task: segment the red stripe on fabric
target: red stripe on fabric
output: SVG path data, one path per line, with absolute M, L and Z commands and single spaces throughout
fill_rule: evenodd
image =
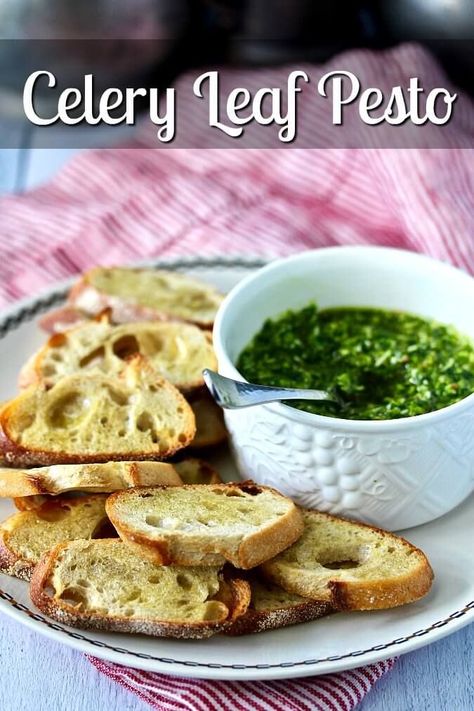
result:
M 239 681 L 238 683 L 234 682 L 232 688 L 236 694 L 242 694 L 242 690 L 244 692 L 243 696 L 251 709 L 259 709 L 259 711 L 268 711 L 268 709 L 276 709 L 275 704 L 268 698 L 269 684 L 265 682 L 255 682 Z M 251 700 L 251 705 L 248 701 L 249 697 Z
M 201 711 L 208 711 L 216 708 L 209 704 L 207 700 L 201 700 L 201 691 L 197 695 L 193 684 L 188 692 L 184 679 L 171 677 L 164 675 L 150 673 L 114 665 L 113 669 L 114 673 L 124 680 L 128 680 L 128 688 L 133 689 L 133 684 L 136 683 L 138 689 L 145 694 L 155 703 L 158 701 L 163 701 L 162 697 L 163 693 L 169 689 L 169 694 L 175 694 L 178 698 L 167 699 L 166 702 L 169 707 L 175 709 L 188 709 L 188 711 L 197 711 L 198 707 Z M 144 683 L 155 686 L 156 688 L 155 692 L 144 686 Z M 179 700 L 184 699 L 185 705 Z
M 163 711 L 158 705 L 155 697 L 147 693 L 141 689 L 133 686 L 119 673 L 115 669 L 95 658 L 88 657 L 96 668 L 106 676 L 112 679 L 129 691 L 135 694 L 145 702 L 149 704 L 154 708 Z
M 185 689 L 190 699 L 194 700 L 194 702 L 198 699 L 201 705 L 202 711 L 211 711 L 212 709 L 216 709 L 216 696 L 212 687 L 213 682 L 189 680 L 181 677 L 182 678 L 173 678 L 171 682 L 174 687 L 180 689 Z
M 160 675 L 156 682 L 150 680 L 155 676 L 151 673 L 147 673 L 146 682 L 156 684 L 156 693 L 162 693 L 164 688 L 169 690 L 169 694 L 172 694 L 180 699 L 184 699 L 186 703 L 186 707 L 191 711 L 208 711 L 215 708 L 214 697 L 208 698 L 203 684 L 199 684 L 199 688 L 197 690 L 195 682 L 189 683 L 182 678 L 167 677 L 164 675 Z
M 162 693 L 167 689 L 177 693 L 186 704 L 187 709 L 194 709 L 202 702 L 205 709 L 216 709 L 216 691 L 221 692 L 231 687 L 232 692 L 225 695 L 227 702 L 235 702 L 244 689 L 246 693 L 241 698 L 247 707 L 247 698 L 252 697 L 251 708 L 266 708 L 261 704 L 256 704 L 254 695 L 257 688 L 257 697 L 265 700 L 266 706 L 283 711 L 306 711 L 314 708 L 316 702 L 319 709 L 335 711 L 354 709 L 355 701 L 345 689 L 344 684 L 351 686 L 347 677 L 351 674 L 358 674 L 363 670 L 325 677 L 318 677 L 310 681 L 306 679 L 288 682 L 231 682 L 227 683 L 190 680 L 124 668 L 97 660 L 92 660 L 95 666 L 101 671 L 124 683 L 129 690 L 136 692 L 140 691 L 142 697 L 149 703 L 156 704 L 156 699 L 149 687 L 156 687 L 156 693 Z M 371 665 L 370 669 L 374 681 L 394 664 L 384 664 L 383 666 Z M 177 705 L 176 700 L 167 699 L 165 704 L 171 708 L 184 709 L 183 705 Z M 277 686 L 284 686 L 286 692 L 292 691 L 293 697 L 280 693 Z M 359 701 L 360 693 L 355 687 L 354 692 Z M 341 697 L 341 690 L 348 697 L 347 701 Z M 244 707 L 237 701 L 235 708 Z M 196 705 L 196 695 L 200 703 Z M 368 683 L 365 677 L 364 686 Z
M 326 691 L 338 704 L 340 709 L 342 709 L 345 711 L 349 711 L 353 708 L 353 704 L 348 705 L 347 699 L 342 696 L 335 680 L 331 680 L 326 677 L 322 677 L 319 681 L 320 687 Z
M 216 681 L 214 682 L 206 682 L 213 684 L 213 690 L 216 695 L 218 695 L 221 702 L 221 707 L 226 711 L 229 707 L 229 705 L 233 705 L 235 700 L 242 705 L 245 711 L 249 711 L 249 705 L 240 693 L 227 688 L 230 682 L 220 681 Z
M 309 679 L 305 678 L 296 680 L 290 680 L 285 682 L 285 686 L 296 698 L 300 697 L 300 703 L 302 704 L 302 708 L 308 708 L 313 711 L 316 702 L 319 710 L 320 705 L 316 695 L 318 690 L 319 677 L 314 677 Z
M 235 686 L 235 682 L 229 681 L 231 682 L 224 682 L 219 684 L 219 691 L 233 704 L 234 708 L 238 711 L 248 711 L 248 708 L 242 705 L 241 701 L 240 696 L 236 691 Z
M 357 698 L 358 697 L 354 698 L 354 694 L 350 692 L 348 686 L 345 681 L 340 675 L 330 675 L 327 679 L 330 684 L 335 686 L 340 694 L 344 695 L 347 700 L 346 704 L 348 710 L 353 709 L 357 702 Z
M 322 697 L 325 701 L 330 711 L 346 711 L 345 703 L 342 707 L 338 698 L 338 696 L 329 685 L 329 689 L 324 682 L 325 681 L 321 682 L 322 676 L 319 680 L 318 689 L 318 695 Z
M 357 699 L 357 703 L 361 702 L 365 694 L 358 686 L 355 682 L 351 672 L 347 672 L 349 673 L 344 674 L 344 682 L 352 691 Z
M 355 675 L 362 685 L 366 692 L 370 689 L 374 682 L 371 673 L 367 671 L 365 667 L 361 667 L 354 671 L 354 675 Z
M 166 684 L 160 683 L 154 690 L 143 684 L 143 681 L 135 670 L 129 669 L 125 670 L 115 668 L 115 672 L 126 684 L 128 689 L 132 691 L 136 690 L 146 695 L 149 704 L 161 711 L 183 711 L 184 708 L 188 711 L 195 711 L 195 707 L 187 703 L 184 706 L 181 699 L 171 698 L 166 693 Z

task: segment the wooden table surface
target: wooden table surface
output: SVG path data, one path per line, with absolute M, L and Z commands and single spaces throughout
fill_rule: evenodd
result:
M 40 636 L 7 617 L 0 615 L 0 711 L 108 711 L 112 709 L 123 711 L 142 711 L 149 707 L 133 695 L 99 673 L 82 654 Z M 386 676 L 358 707 L 359 711 L 474 711 L 474 624 L 430 646 L 401 657 L 394 670 Z M 0 150 L 0 193 L 19 192 L 39 184 L 57 171 L 77 150 Z M 472 537 L 466 544 L 473 545 Z

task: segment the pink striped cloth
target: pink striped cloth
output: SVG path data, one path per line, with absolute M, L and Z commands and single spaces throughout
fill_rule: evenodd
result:
M 352 711 L 382 676 L 392 668 L 395 663 L 393 659 L 337 674 L 292 680 L 250 682 L 230 681 L 220 682 L 191 680 L 159 674 L 150 674 L 89 657 L 91 662 L 97 669 L 137 695 L 151 706 L 159 711 L 340 711 Z
M 78 155 L 51 183 L 24 196 L 7 197 L 0 200 L 0 305 L 36 291 L 98 263 L 111 264 L 150 257 L 237 253 L 282 256 L 298 250 L 338 244 L 377 244 L 417 250 L 472 270 L 474 265 L 473 154 L 471 150 L 329 150 L 157 151 L 134 149 L 126 150 L 104 150 Z
M 157 256 L 242 254 L 275 256 L 309 248 L 340 244 L 379 244 L 421 251 L 474 271 L 474 164 L 470 150 L 270 150 L 152 150 L 137 148 L 94 151 L 77 156 L 51 183 L 24 196 L 7 197 L 0 201 L 0 304 L 5 304 L 98 263 L 114 264 Z M 158 710 L 233 709 L 347 711 L 354 708 L 381 675 L 390 669 L 394 661 L 383 662 L 353 671 L 295 681 L 225 682 L 193 681 L 137 671 L 91 658 L 92 664 Z M 442 85 L 443 75 L 426 53 L 411 46 L 394 50 L 385 59 L 365 53 L 354 53 L 354 62 L 367 61 L 372 72 L 377 65 L 381 85 L 395 61 L 400 74 L 408 51 L 411 75 L 417 75 L 417 61 L 433 82 Z M 467 116 L 462 130 L 473 123 L 474 115 Z M 345 67 L 351 69 L 351 55 L 345 55 Z M 452 145 L 452 131 L 446 134 L 446 146 Z M 252 76 L 244 76 L 239 80 L 252 82 Z
M 300 92 L 297 97 L 297 129 L 291 148 L 302 148 L 465 148 L 474 147 L 474 118 L 473 103 L 468 95 L 458 92 L 428 51 L 415 44 L 406 44 L 387 50 L 376 52 L 365 49 L 354 50 L 337 55 L 323 65 L 302 64 L 243 72 L 238 68 L 218 72 L 219 123 L 229 126 L 226 110 L 227 98 L 233 89 L 245 87 L 253 97 L 260 88 L 280 88 L 285 105 L 289 73 L 294 69 L 306 74 L 307 82 L 300 77 L 297 85 Z M 175 148 L 236 148 L 276 148 L 281 125 L 260 125 L 255 121 L 245 125 L 238 139 L 229 137 L 223 130 L 209 126 L 211 115 L 209 108 L 210 89 L 208 79 L 201 86 L 202 99 L 193 96 L 193 87 L 198 72 L 189 72 L 177 81 L 177 115 L 175 139 L 171 145 Z M 382 107 L 371 113 L 371 117 L 381 117 L 388 108 L 394 87 L 401 87 L 406 99 L 407 109 L 413 110 L 406 91 L 412 77 L 419 80 L 418 108 L 410 115 L 422 119 L 426 112 L 426 99 L 432 89 L 443 88 L 457 95 L 449 122 L 439 126 L 434 124 L 416 125 L 416 121 L 407 120 L 401 125 L 390 125 L 386 120 L 377 125 L 368 125 L 360 118 L 358 98 L 365 89 L 377 87 L 383 93 Z M 325 99 L 318 90 L 319 79 L 340 71 L 351 72 L 360 83 L 360 90 L 356 99 L 342 109 L 342 125 L 333 125 L 332 80 L 325 80 Z M 159 146 L 155 126 L 144 120 L 143 139 L 147 145 Z M 346 98 L 354 87 L 347 78 L 343 78 L 343 94 Z M 441 118 L 445 110 L 440 101 L 435 110 Z M 238 114 L 246 118 L 251 112 L 249 107 Z M 263 114 L 269 112 L 268 104 L 264 105 Z M 394 115 L 398 112 L 395 104 Z

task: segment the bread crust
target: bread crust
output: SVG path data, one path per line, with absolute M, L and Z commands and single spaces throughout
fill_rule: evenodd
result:
M 202 459 L 186 458 L 173 463 L 157 462 L 119 462 L 120 465 L 130 465 L 129 480 L 122 483 L 120 487 L 105 486 L 100 490 L 110 492 L 138 486 L 156 486 L 160 484 L 166 486 L 181 486 L 185 484 L 224 484 L 218 472 L 207 462 Z M 43 469 L 11 469 L 0 468 L 0 496 L 11 497 L 18 511 L 30 511 L 47 502 L 51 495 L 74 495 L 74 492 L 84 491 L 85 481 L 71 489 L 55 487 L 44 481 L 44 477 L 38 476 Z M 143 465 L 147 468 L 155 466 L 159 468 L 154 478 L 143 472 Z M 80 468 L 94 467 L 95 469 L 104 465 L 98 464 L 81 464 Z M 78 466 L 73 464 L 69 465 L 58 465 L 66 471 L 68 467 Z M 25 493 L 40 490 L 48 493 Z M 49 472 L 51 467 L 44 467 L 44 472 Z M 99 491 L 95 486 L 94 491 Z
M 412 575 L 406 575 L 395 583 L 391 581 L 381 582 L 368 588 L 361 584 L 355 585 L 346 583 L 342 581 L 334 581 L 330 583 L 332 604 L 340 611 L 387 609 L 408 604 L 424 597 L 430 589 L 435 575 L 427 562 L 427 565 L 421 566 L 416 578 Z
M 85 322 L 85 316 L 72 306 L 66 305 L 57 308 L 47 312 L 45 315 L 40 318 L 39 323 L 40 328 L 44 331 L 51 334 L 64 331 Z
M 184 484 L 215 484 L 224 483 L 218 472 L 207 462 L 198 458 L 185 458 L 173 463 L 179 475 L 182 479 Z M 186 478 L 186 468 L 194 468 L 193 481 L 188 481 Z
M 103 363 L 100 370 L 107 373 L 107 366 L 112 367 L 114 372 L 123 365 L 123 356 L 114 356 L 113 347 L 114 342 L 128 336 L 134 336 L 136 340 L 137 352 L 150 359 L 158 373 L 163 372 L 165 377 L 183 393 L 196 394 L 207 392 L 201 372 L 204 367 L 215 369 L 218 363 L 212 348 L 212 340 L 209 332 L 204 331 L 193 324 L 172 321 L 157 324 L 150 321 L 121 324 L 111 324 L 108 317 L 103 316 L 84 322 L 64 331 L 55 333 L 29 358 L 20 371 L 18 383 L 21 390 L 44 381 L 50 386 L 58 379 L 58 375 L 47 371 L 51 366 L 51 350 L 57 358 L 60 354 L 64 362 L 68 363 L 68 370 L 64 374 L 83 371 L 82 359 L 97 349 L 103 349 Z M 182 348 L 183 343 L 193 349 L 194 367 L 191 373 L 178 370 L 180 376 L 175 372 L 173 377 L 168 376 L 171 363 L 171 356 L 165 362 L 165 372 L 161 360 L 157 366 L 154 357 L 159 351 L 147 350 L 147 339 L 155 334 L 160 340 L 176 342 L 177 337 Z
M 115 324 L 128 323 L 138 321 L 172 321 L 185 322 L 177 318 L 172 318 L 165 312 L 148 307 L 126 302 L 119 297 L 103 293 L 88 282 L 89 272 L 86 272 L 82 277 L 72 288 L 69 294 L 68 303 L 78 312 L 90 318 L 109 308 L 111 322 Z
M 30 593 L 31 599 L 35 606 L 50 617 L 61 623 L 77 628 L 115 632 L 142 634 L 160 637 L 169 637 L 187 639 L 204 639 L 223 631 L 233 624 L 238 617 L 245 613 L 250 602 L 250 586 L 246 581 L 227 572 L 222 575 L 220 592 L 213 598 L 223 602 L 227 609 L 227 615 L 219 620 L 193 622 L 152 620 L 148 618 L 137 618 L 133 619 L 123 616 L 108 616 L 79 610 L 74 606 L 58 599 L 54 599 L 48 592 L 50 577 L 57 559 L 67 544 L 60 544 L 41 558 L 31 578 Z M 107 544 L 106 538 L 103 543 Z
M 425 554 L 405 539 L 380 528 L 346 518 L 320 512 L 310 512 L 339 523 L 347 522 L 403 544 L 408 550 L 410 556 L 416 556 L 418 564 L 416 568 L 399 575 L 377 580 L 358 579 L 344 580 L 335 578 L 328 581 L 323 589 L 310 572 L 302 567 L 297 578 L 286 574 L 278 559 L 265 561 L 259 569 L 266 579 L 280 586 L 289 592 L 313 599 L 324 600 L 337 610 L 341 611 L 386 609 L 411 603 L 423 597 L 430 590 L 434 577 L 433 571 Z
M 219 446 L 227 441 L 228 433 L 225 424 L 222 410 L 214 401 L 207 391 L 201 391 L 187 398 L 195 416 L 196 426 L 196 434 L 189 446 L 190 450 L 197 453 Z
M 290 606 L 283 605 L 266 609 L 257 609 L 254 605 L 254 589 L 257 579 L 253 575 L 248 577 L 252 593 L 251 602 L 246 612 L 238 618 L 224 633 L 230 636 L 238 636 L 259 633 L 293 625 L 314 621 L 335 612 L 334 608 L 329 603 L 319 600 L 303 599 L 299 602 Z
M 20 389 L 24 389 L 37 382 L 39 382 L 40 379 L 38 371 L 38 353 L 33 353 L 35 354 L 31 355 L 21 369 L 18 378 L 18 386 Z
M 11 428 L 11 420 L 16 408 L 20 407 L 24 398 L 26 398 L 36 389 L 46 392 L 49 390 L 44 383 L 33 385 L 1 408 L 0 413 L 0 452 L 5 463 L 14 467 L 45 466 L 56 464 L 70 464 L 103 463 L 110 461 L 122 461 L 128 459 L 143 461 L 161 461 L 170 457 L 190 444 L 195 434 L 195 420 L 191 409 L 182 394 L 166 380 L 156 375 L 146 359 L 138 355 L 131 359 L 121 377 L 126 380 L 129 376 L 138 375 L 141 369 L 147 374 L 152 374 L 158 384 L 165 389 L 173 391 L 173 395 L 183 409 L 185 420 L 180 438 L 176 437 L 174 443 L 160 452 L 158 446 L 155 451 L 150 445 L 149 451 L 132 451 L 102 452 L 98 451 L 86 452 L 73 452 L 54 450 L 45 450 L 33 445 L 23 446 L 16 440 Z M 88 378 L 84 376 L 66 376 L 71 379 L 78 377 Z M 67 379 L 63 378 L 56 387 Z M 100 379 L 106 379 L 105 375 Z
M 0 527 L 0 571 L 14 577 L 29 581 L 37 562 L 21 556 L 10 544 L 10 531 L 3 526 L 14 519 L 20 520 L 23 512 L 14 514 L 7 519 Z M 41 511 L 41 509 L 50 510 L 64 503 L 60 498 L 55 498 L 51 497 L 51 499 L 30 510 Z M 98 521 L 96 530 L 100 531 L 103 526 L 107 523 L 107 517 L 104 512 L 103 516 Z M 82 497 L 79 502 L 84 505 L 88 500 L 97 499 L 98 494 L 88 497 Z
M 105 452 L 72 454 L 64 451 L 52 452 L 47 451 L 23 448 L 7 440 L 7 442 L 1 441 L 0 446 L 4 458 L 4 462 L 11 467 L 36 467 L 60 464 L 82 464 L 105 463 L 109 461 L 123 461 L 127 454 L 122 452 L 116 454 L 109 452 Z M 136 461 L 150 462 L 160 462 L 174 455 L 179 449 L 168 450 L 168 451 L 159 456 L 149 452 L 135 452 L 131 453 Z
M 48 501 L 48 495 L 35 495 L 31 496 L 14 497 L 13 502 L 18 511 L 27 511 L 34 510 L 38 508 L 42 505 Z
M 98 268 L 93 268 L 83 274 L 77 283 L 71 288 L 68 298 L 68 304 L 73 308 L 89 316 L 93 316 L 109 308 L 111 321 L 117 324 L 138 321 L 174 321 L 191 323 L 205 329 L 211 329 L 213 325 L 213 320 L 204 320 L 197 318 L 181 318 L 175 314 L 167 312 L 166 309 L 158 309 L 129 301 L 120 296 L 102 292 L 91 283 L 94 271 Z M 128 270 L 132 272 L 145 272 L 150 270 L 137 268 Z M 207 286 L 203 284 L 203 290 Z M 213 289 L 209 285 L 209 290 Z
M 29 469 L 7 468 L 0 468 L 0 497 L 17 498 L 36 496 L 61 494 L 72 490 L 89 491 L 97 493 L 109 493 L 118 489 L 125 489 L 129 487 L 159 484 L 171 486 L 178 486 L 182 484 L 181 478 L 172 464 L 161 462 L 140 462 L 136 461 L 122 462 L 113 465 L 121 468 L 116 474 L 117 482 L 107 481 L 107 466 L 110 462 L 74 465 L 69 464 L 59 465 L 54 470 L 51 466 Z M 156 474 L 152 475 L 155 467 Z
M 169 565 L 173 564 L 185 566 L 204 565 L 223 565 L 226 561 L 232 563 L 236 568 L 247 569 L 253 568 L 287 548 L 301 536 L 304 525 L 301 515 L 295 504 L 274 489 L 258 485 L 251 481 L 238 483 L 202 485 L 185 485 L 181 488 L 196 492 L 197 498 L 201 490 L 242 491 L 256 494 L 266 491 L 291 503 L 288 511 L 277 520 L 253 533 L 244 536 L 235 552 L 226 547 L 223 541 L 196 536 L 192 546 L 185 550 L 177 544 L 177 540 L 158 532 L 154 535 L 145 535 L 133 529 L 122 520 L 116 509 L 117 501 L 127 495 L 131 496 L 144 491 L 152 496 L 152 491 L 164 490 L 168 487 L 138 488 L 130 489 L 125 492 L 116 492 L 109 497 L 106 504 L 107 514 L 123 541 L 139 555 L 159 565 Z
M 0 497 L 9 498 L 39 496 L 49 492 L 44 490 L 42 478 L 34 474 L 30 475 L 28 469 L 4 468 L 0 468 Z
M 40 383 L 44 380 L 41 376 L 41 365 L 44 354 L 47 350 L 64 344 L 67 340 L 66 331 L 54 332 L 48 339 L 46 343 L 37 351 L 31 355 L 21 369 L 18 378 L 18 385 L 21 390 L 28 388 L 32 385 Z
M 20 557 L 11 550 L 5 538 L 5 532 L 0 529 L 0 571 L 6 574 L 26 581 L 30 581 L 32 573 L 35 567 L 35 563 Z

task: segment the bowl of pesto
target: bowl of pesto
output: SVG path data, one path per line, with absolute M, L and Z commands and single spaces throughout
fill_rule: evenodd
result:
M 220 373 L 236 379 L 269 385 L 334 390 L 341 404 L 306 401 L 268 404 L 224 413 L 241 475 L 282 490 L 304 506 L 358 518 L 395 530 L 419 525 L 443 515 L 469 496 L 474 486 L 474 278 L 452 266 L 415 253 L 380 247 L 333 247 L 305 252 L 270 264 L 241 281 L 226 297 L 215 320 L 214 341 Z

